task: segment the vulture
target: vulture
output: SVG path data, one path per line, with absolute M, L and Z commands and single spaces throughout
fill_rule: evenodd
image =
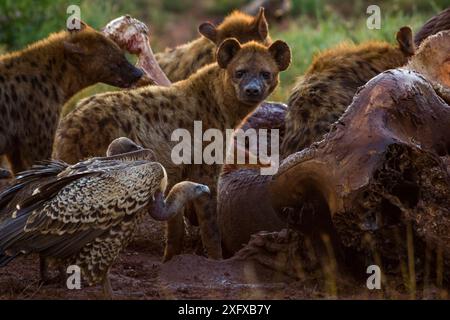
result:
M 164 199 L 164 194 L 167 184 L 167 176 L 164 167 L 159 163 L 154 161 L 154 156 L 151 151 L 137 146 L 130 139 L 120 138 L 112 142 L 105 157 L 97 157 L 72 165 L 56 160 L 44 162 L 20 174 L 15 182 L 0 194 L 1 221 L 0 226 L 0 267 L 7 265 L 10 261 L 21 255 L 38 253 L 42 260 L 48 258 L 62 266 L 75 265 L 81 269 L 83 277 L 89 285 L 102 283 L 105 296 L 112 297 L 112 291 L 108 275 L 111 267 L 118 255 L 132 239 L 135 232 L 147 212 L 155 219 L 165 221 L 175 215 L 185 203 L 203 196 L 209 196 L 209 190 L 207 186 L 187 181 L 176 184 Z

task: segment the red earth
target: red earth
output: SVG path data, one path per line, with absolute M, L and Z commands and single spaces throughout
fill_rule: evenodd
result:
M 254 261 L 233 259 L 214 261 L 193 253 L 183 254 L 175 257 L 167 263 L 161 263 L 164 241 L 163 224 L 154 221 L 149 217 L 142 227 L 132 244 L 122 253 L 114 265 L 110 277 L 115 299 L 327 299 L 331 298 L 346 299 L 406 299 L 411 298 L 403 288 L 400 279 L 390 280 L 388 288 L 381 290 L 368 290 L 365 281 L 358 281 L 344 274 L 337 279 L 334 292 L 328 292 L 324 280 L 313 276 L 306 275 L 301 279 L 294 279 L 260 265 Z M 39 265 L 37 255 L 16 258 L 6 267 L 0 269 L 0 299 L 103 299 L 102 286 L 84 287 L 80 290 L 70 290 L 61 282 L 42 286 L 39 282 Z M 446 298 L 445 294 L 434 288 L 423 292 L 418 289 L 416 298 Z M 191 252 L 196 245 L 198 234 L 196 228 L 190 227 L 191 232 L 187 237 L 185 252 Z M 56 276 L 58 272 L 52 268 L 52 275 Z

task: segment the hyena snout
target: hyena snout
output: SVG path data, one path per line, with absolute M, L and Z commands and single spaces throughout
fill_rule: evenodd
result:
M 118 77 L 117 77 L 110 83 L 108 84 L 119 87 L 128 88 L 132 86 L 141 79 L 141 78 L 144 74 L 143 70 L 134 66 L 130 63 L 128 61 L 118 66 L 118 70 L 117 71 Z
M 260 85 L 257 81 L 253 81 L 251 82 L 245 86 L 244 85 L 244 89 L 245 95 L 249 98 L 261 98 L 261 96 L 263 92 L 261 84 Z
M 242 94 L 241 100 L 248 102 L 258 102 L 264 100 L 266 96 L 266 89 L 263 81 L 261 81 L 258 79 L 252 79 L 246 83 L 242 84 L 241 89 L 241 96 Z

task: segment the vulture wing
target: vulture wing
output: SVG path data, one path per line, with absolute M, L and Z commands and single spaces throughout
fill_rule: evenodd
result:
M 166 178 L 165 170 L 159 163 L 146 161 L 118 162 L 115 169 L 111 162 L 106 166 L 108 170 L 91 170 L 84 168 L 80 172 L 69 175 L 61 175 L 58 179 L 39 187 L 32 196 L 20 203 L 14 219 L 10 219 L 0 227 L 0 263 L 19 253 L 39 252 L 53 257 L 66 258 L 78 252 L 82 247 L 120 223 L 126 223 L 134 217 L 136 213 L 146 208 L 151 200 L 154 193 L 160 190 L 162 181 Z

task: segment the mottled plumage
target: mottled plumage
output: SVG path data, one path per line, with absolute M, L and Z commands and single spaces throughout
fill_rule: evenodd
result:
M 4 266 L 19 254 L 38 253 L 44 258 L 49 257 L 66 265 L 76 265 L 80 267 L 89 286 L 103 281 L 109 295 L 108 271 L 120 252 L 132 239 L 135 231 L 147 212 L 155 211 L 155 217 L 159 219 L 167 219 L 186 202 L 209 192 L 208 187 L 190 182 L 178 183 L 169 194 L 166 201 L 163 196 L 167 183 L 166 171 L 160 163 L 153 162 L 154 156 L 152 152 L 142 148 L 135 151 L 113 156 L 94 158 L 71 166 L 63 162 L 51 161 L 36 166 L 20 175 L 15 183 L 0 195 L 0 207 L 3 221 L 0 225 L 0 266 Z
M 51 257 L 70 264 L 76 264 L 82 269 L 84 277 L 90 285 L 103 281 L 111 265 L 119 253 L 130 241 L 135 230 L 149 207 L 154 192 L 164 191 L 167 180 L 164 168 L 159 164 L 146 159 L 147 150 L 130 153 L 130 157 L 110 157 L 93 159 L 71 166 L 53 161 L 26 172 L 18 178 L 17 183 L 0 195 L 0 204 L 4 205 L 15 193 L 41 177 L 47 176 L 47 181 L 34 190 L 32 196 L 21 200 L 12 214 L 0 227 L 0 267 L 17 255 L 36 252 L 46 257 Z

